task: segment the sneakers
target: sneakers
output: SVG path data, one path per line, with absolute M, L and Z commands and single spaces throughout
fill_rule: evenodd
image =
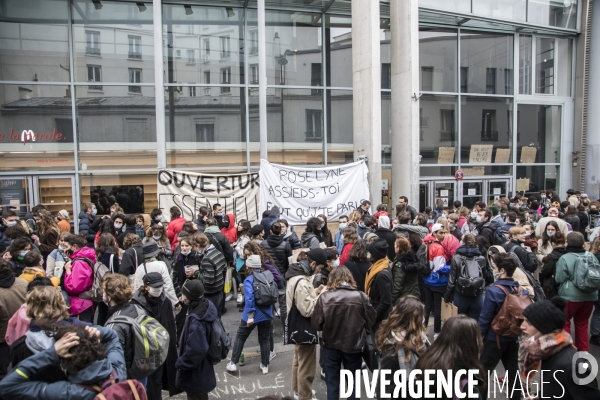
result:
M 236 364 L 231 361 L 226 365 L 226 370 L 230 372 L 236 372 L 237 370 Z
M 298 400 L 299 398 L 299 396 L 297 392 L 294 392 L 293 396 L 294 400 Z M 312 390 L 312 394 L 313 396 L 311 400 L 317 400 L 315 396 L 316 392 L 315 390 Z
M 437 338 L 438 338 L 439 334 L 440 333 L 435 333 L 433 337 L 434 342 Z
M 268 374 L 268 366 L 263 366 L 261 362 L 260 367 L 260 368 L 263 374 Z
M 237 304 L 240 305 L 244 302 L 243 295 L 242 293 L 238 293 L 237 296 Z
M 244 366 L 245 364 L 245 358 L 243 353 L 242 353 L 239 358 L 239 363 L 238 361 L 239 366 Z
M 230 301 L 233 297 L 233 293 L 230 292 L 230 293 L 226 295 L 225 300 L 226 301 Z
M 269 357 L 269 361 L 273 360 L 276 356 L 276 352 L 275 351 L 271 351 Z
M 367 364 L 363 361 L 361 365 L 361 369 L 367 369 Z

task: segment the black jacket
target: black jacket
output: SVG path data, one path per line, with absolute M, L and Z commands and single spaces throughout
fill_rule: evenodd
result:
M 209 232 L 203 231 L 208 238 L 211 243 L 219 250 L 219 246 L 222 248 L 222 253 L 228 265 L 234 263 L 233 253 L 233 249 L 229 241 L 222 232 Z M 214 244 L 214 241 L 218 242 L 218 246 Z
M 487 265 L 486 259 L 481 254 L 481 253 L 477 247 L 472 247 L 462 246 L 457 249 L 456 255 L 452 257 L 450 270 L 444 299 L 447 303 L 451 303 L 452 301 L 457 281 L 461 275 L 463 263 L 461 257 L 468 259 L 475 259 L 479 265 L 484 276 Z M 478 295 L 485 292 L 485 286 L 478 291 Z
M 494 237 L 496 230 L 498 226 L 494 221 L 488 221 L 477 226 L 478 234 L 478 236 L 482 236 L 487 242 L 489 246 L 495 245 L 494 244 Z
M 521 247 L 520 243 L 514 240 L 512 240 L 503 245 L 503 246 L 507 253 L 511 251 L 515 253 L 521 262 L 521 263 L 526 270 L 532 273 L 536 271 L 539 265 L 538 259 L 534 253 L 526 251 L 525 249 Z
M 290 246 L 292 250 L 298 249 L 302 247 L 301 246 L 300 241 L 295 232 L 291 231 L 293 232 L 289 232 L 284 235 L 284 239 Z
M 278 268 L 282 275 L 284 275 L 288 268 L 289 264 L 288 257 L 292 257 L 292 250 L 289 244 L 284 239 L 284 235 L 271 235 L 261 243 L 261 246 L 266 249 L 275 262 L 275 266 Z
M 549 254 L 543 259 L 543 264 L 540 273 L 540 279 L 544 293 L 547 299 L 550 299 L 555 296 L 558 296 L 558 291 L 559 285 L 555 282 L 554 277 L 556 270 L 556 264 L 562 255 L 567 253 L 566 247 L 557 247 Z
M 387 318 L 392 308 L 392 283 L 393 281 L 392 274 L 389 268 L 387 268 L 377 274 L 371 286 L 369 297 L 373 306 L 378 314 L 372 331 L 376 331 L 380 323 Z
M 78 217 L 79 219 L 79 233 L 85 235 L 88 245 L 88 247 L 92 248 L 96 247 L 94 245 L 95 236 L 98 230 L 93 230 L 92 225 L 95 221 L 94 222 L 94 217 L 90 217 L 85 211 L 81 211 Z
M 372 264 L 368 261 L 364 261 L 358 262 L 350 259 L 345 262 L 345 265 L 351 273 L 356 283 L 359 290 L 364 291 L 365 282 L 366 274 Z
M 395 258 L 395 242 L 397 237 L 396 233 L 390 230 L 391 229 L 379 228 L 375 233 L 378 237 L 383 239 L 387 242 L 388 246 L 388 259 L 392 262 Z
M 144 259 L 143 250 L 143 244 L 139 243 L 134 245 L 123 253 L 123 256 L 119 266 L 119 273 L 127 276 L 135 274 L 138 266 L 143 263 Z
M 576 215 L 574 216 L 570 216 L 565 218 L 565 222 L 569 223 L 571 226 L 574 232 L 579 232 L 580 230 L 580 220 L 578 216 Z
M 136 232 L 135 225 L 133 226 L 125 226 L 125 230 L 118 234 L 117 241 L 120 248 L 123 248 L 123 242 L 125 238 L 128 234 L 132 234 L 137 235 Z
M 113 307 L 109 307 L 107 315 L 107 322 L 105 326 L 114 330 L 117 334 L 122 348 L 123 348 L 126 364 L 128 370 L 131 368 L 134 357 L 134 347 L 135 339 L 131 324 L 123 323 L 111 323 L 110 318 L 114 316 L 123 316 L 133 318 L 137 318 L 139 314 L 137 309 L 134 304 L 128 302 L 121 305 L 117 305 Z

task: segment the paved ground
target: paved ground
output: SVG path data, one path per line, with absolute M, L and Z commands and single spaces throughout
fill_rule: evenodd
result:
M 275 394 L 284 395 L 291 395 L 291 368 L 293 357 L 293 346 L 283 346 L 282 341 L 283 330 L 281 322 L 277 318 L 274 323 L 275 333 L 275 347 L 277 355 L 270 363 L 268 375 L 263 375 L 259 368 L 260 359 L 256 329 L 251 335 L 246 343 L 244 352 L 246 360 L 245 366 L 238 368 L 238 372 L 234 374 L 225 371 L 225 360 L 214 367 L 217 379 L 217 389 L 210 394 L 210 399 L 235 400 L 247 400 Z M 241 315 L 233 300 L 227 303 L 228 312 L 223 316 L 223 322 L 227 331 L 231 333 L 233 341 L 240 321 Z M 316 392 L 316 398 L 320 400 L 326 399 L 326 388 L 325 383 L 317 374 L 312 387 Z M 591 345 L 590 352 L 600 363 L 600 347 Z M 170 397 L 164 392 L 165 399 L 178 400 L 186 400 L 185 394 Z M 506 396 L 499 395 L 487 397 L 491 399 L 505 400 Z M 428 331 L 431 341 L 433 335 L 432 326 L 430 326 Z M 497 369 L 498 374 L 504 374 L 501 364 Z M 369 399 L 362 388 L 362 399 Z M 433 317 L 429 321 L 433 324 Z

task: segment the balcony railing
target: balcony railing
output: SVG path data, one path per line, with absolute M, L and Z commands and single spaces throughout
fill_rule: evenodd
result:
M 101 52 L 99 47 L 86 47 L 85 49 L 85 53 L 88 55 L 101 55 Z
M 128 58 L 131 59 L 136 59 L 141 60 L 142 58 L 142 53 L 138 52 L 132 52 L 130 51 L 128 55 Z

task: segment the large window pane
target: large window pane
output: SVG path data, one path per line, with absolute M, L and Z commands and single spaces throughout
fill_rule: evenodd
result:
M 165 64 L 166 82 L 195 83 L 205 83 L 206 78 L 205 73 L 209 71 L 211 83 L 230 84 L 239 84 L 244 82 L 240 75 L 243 70 L 244 61 L 243 46 L 244 28 L 243 9 L 226 7 L 214 7 L 164 4 L 163 9 L 163 40 L 165 45 L 164 52 L 167 61 Z M 228 69 L 228 75 L 223 75 L 224 69 Z
M 381 134 L 382 156 L 382 164 L 391 164 L 391 110 L 391 92 L 381 92 Z
M 552 189 L 556 193 L 561 193 L 558 186 L 559 178 L 559 166 L 518 166 L 516 179 L 529 179 L 529 190 L 525 192 L 525 196 L 529 196 L 531 194 L 538 194 L 542 190 L 547 190 Z M 522 194 L 524 192 L 518 192 Z
M 23 85 L 0 85 L 0 170 L 16 171 L 21 170 L 33 171 L 38 170 L 63 170 L 74 169 L 73 126 L 69 86 Z
M 353 161 L 353 92 L 341 90 L 328 90 L 327 96 L 328 122 L 327 150 L 328 158 L 328 164 L 343 164 Z
M 341 87 L 352 87 L 352 39 L 351 18 L 332 15 L 327 15 L 326 20 L 325 39 L 327 62 L 327 71 L 326 71 L 328 86 Z
M 273 85 L 314 86 L 323 86 L 322 77 L 322 54 L 321 25 L 320 14 L 293 12 L 266 11 L 266 39 L 267 83 Z M 248 49 L 248 63 L 258 65 L 258 30 L 255 10 L 248 10 L 249 19 L 246 40 L 246 49 Z M 259 82 L 251 82 L 255 85 Z
M 483 157 L 485 161 L 472 163 L 499 164 L 512 163 L 512 136 L 513 114 L 513 103 L 511 99 L 490 97 L 463 97 L 461 99 L 461 163 L 470 163 L 470 158 L 472 146 L 487 145 L 493 146 L 491 154 Z
M 420 85 L 421 91 L 452 92 L 456 92 L 457 36 L 456 31 L 443 30 L 426 28 L 421 28 L 419 34 Z
M 561 127 L 561 106 L 536 105 L 520 104 L 518 106 L 517 122 L 518 130 L 517 158 L 518 162 L 535 163 L 560 163 Z M 521 156 L 523 146 L 535 148 L 535 158 L 532 162 L 532 150 L 528 149 L 524 159 Z
M 462 93 L 505 94 L 513 94 L 513 36 L 497 34 L 479 34 L 470 32 L 461 34 L 461 59 L 460 88 Z
M 68 0 L 6 0 L 1 2 L 0 41 L 0 80 L 27 81 L 57 81 L 66 82 L 70 80 L 69 70 L 68 29 Z
M 557 95 L 562 96 L 571 96 L 572 69 L 573 53 L 573 39 L 560 39 L 556 38 L 556 77 Z
M 578 0 L 529 0 L 528 13 L 528 22 L 533 24 L 554 26 L 564 28 L 575 29 L 577 24 L 577 14 Z
M 100 96 L 89 93 L 88 86 L 76 86 L 80 170 L 110 169 L 156 168 L 156 126 L 154 92 L 154 87 L 141 87 L 141 93 L 131 93 L 131 86 L 106 86 L 104 94 Z
M 88 0 L 73 0 L 73 31 L 75 70 L 75 78 L 77 82 L 94 82 L 87 89 L 97 95 L 107 88 L 102 86 L 100 82 L 154 83 L 154 58 L 153 13 L 152 2 L 130 2 L 108 1 L 104 0 L 94 3 Z M 132 71 L 139 71 L 133 78 L 132 82 Z M 96 6 L 101 3 L 101 7 Z
M 554 94 L 555 78 L 555 39 L 549 38 L 536 38 L 536 93 L 543 94 Z
M 526 19 L 526 0 L 506 0 L 502 1 L 494 0 L 478 0 L 473 2 L 473 13 L 477 15 L 486 16 L 491 18 L 504 20 L 525 21 Z
M 438 9 L 452 11 L 462 13 L 471 13 L 471 0 L 419 0 L 419 7 L 424 7 L 434 9 Z
M 519 35 L 519 50 L 520 54 L 519 65 L 519 94 L 531 94 L 532 68 L 532 37 L 525 35 Z
M 195 167 L 219 165 L 224 166 L 233 165 L 240 166 L 246 164 L 245 99 L 242 89 L 234 87 L 184 87 L 183 93 L 179 94 L 176 98 L 172 108 L 167 105 L 166 122 L 167 148 L 167 163 L 169 167 Z
M 420 100 L 420 152 L 422 164 L 452 164 L 456 162 L 457 158 L 456 150 L 457 140 L 457 96 L 450 96 L 423 95 Z
M 149 213 L 155 208 L 158 208 L 157 191 L 157 178 L 156 173 L 136 174 L 121 173 L 108 175 L 86 174 L 80 174 L 80 184 L 81 188 L 80 193 L 82 203 L 93 202 L 96 206 L 98 210 L 98 215 L 103 215 L 110 214 L 110 206 L 116 201 L 124 210 L 126 214 Z

